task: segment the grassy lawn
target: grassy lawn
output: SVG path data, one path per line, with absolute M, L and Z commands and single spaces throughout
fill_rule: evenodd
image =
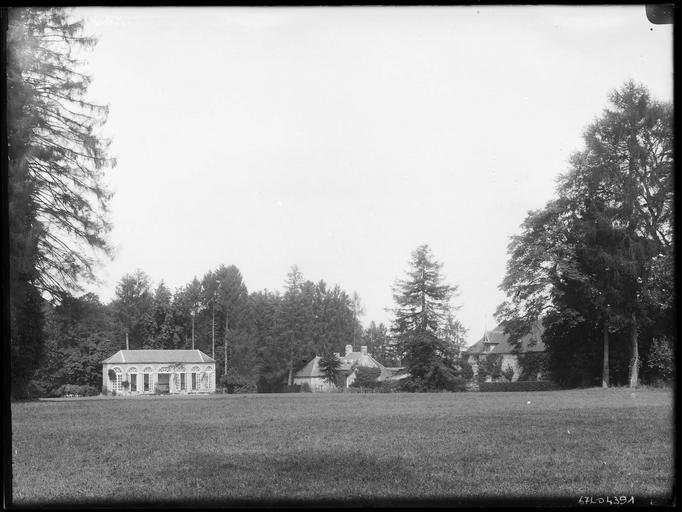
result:
M 638 505 L 669 498 L 673 483 L 673 394 L 669 391 L 613 389 L 594 389 L 527 393 L 358 394 L 227 395 L 183 398 L 177 397 L 77 400 L 12 404 L 13 500 L 16 505 L 30 504 L 138 502 L 147 503 L 172 502 L 239 503 L 254 499 L 261 503 L 291 499 L 340 501 L 434 499 L 441 500 L 559 498 L 577 504 L 580 496 L 634 496 Z

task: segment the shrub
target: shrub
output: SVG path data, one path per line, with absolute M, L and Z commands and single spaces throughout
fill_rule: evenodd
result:
M 462 376 L 457 376 L 449 382 L 446 388 L 447 391 L 460 392 L 466 390 L 467 380 Z
M 248 382 L 243 384 L 235 385 L 232 389 L 231 393 L 237 393 L 241 394 L 246 393 L 257 393 L 258 389 L 255 382 Z
M 549 361 L 548 354 L 544 352 L 526 352 L 518 355 L 518 363 L 521 371 L 518 380 L 523 381 L 534 381 L 538 380 L 538 375 L 545 376 L 548 374 L 549 366 Z
M 493 380 L 500 378 L 502 375 L 502 356 L 499 354 L 486 354 L 485 357 L 479 356 L 477 363 L 478 367 L 478 378 L 480 384 L 484 382 L 489 375 Z
M 61 396 L 56 394 L 54 389 L 42 382 L 34 380 L 32 380 L 28 383 L 26 395 L 26 398 L 30 400 L 37 399 L 43 397 Z
M 517 392 L 540 391 L 554 390 L 559 388 L 554 381 L 518 381 L 514 382 L 483 382 L 479 383 L 479 391 L 502 392 Z
M 508 366 L 501 372 L 501 374 L 506 380 L 506 381 L 510 382 L 513 380 L 514 374 L 514 370 L 510 365 L 506 365 Z
M 355 379 L 352 383 L 350 387 L 359 388 L 377 388 L 380 384 L 377 380 L 381 373 L 381 371 L 379 368 L 367 367 L 357 367 Z
M 87 385 L 80 385 L 66 384 L 58 388 L 58 396 L 95 396 L 99 394 L 99 391 L 95 387 Z
M 225 389 L 229 393 L 248 393 L 257 392 L 259 388 L 259 381 L 261 386 L 262 386 L 268 382 L 262 380 L 257 380 L 252 377 L 241 375 L 233 368 L 229 368 L 227 373 L 221 376 L 218 381 L 219 386 Z
M 397 381 L 382 381 L 376 389 L 377 392 L 385 393 L 398 392 L 402 390 L 402 379 Z
M 312 390 L 309 383 L 308 382 L 304 382 L 301 386 L 300 392 L 312 392 Z
M 470 381 L 474 377 L 474 372 L 472 367 L 468 362 L 464 360 L 460 362 L 461 373 L 462 379 L 463 377 L 466 381 Z
M 668 338 L 655 338 L 649 351 L 646 363 L 646 367 L 650 371 L 652 383 L 661 384 L 669 383 L 672 379 L 674 374 L 673 351 Z
M 297 393 L 301 391 L 301 385 L 295 384 L 291 386 L 285 385 L 280 388 L 278 392 L 287 393 Z

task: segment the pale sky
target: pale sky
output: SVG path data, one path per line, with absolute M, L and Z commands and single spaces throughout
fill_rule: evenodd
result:
M 86 31 L 101 37 L 98 46 L 86 55 L 92 75 L 91 99 L 111 106 L 105 133 L 113 138 L 111 149 L 119 164 L 106 175 L 114 195 L 110 206 L 115 257 L 96 270 L 103 284 L 89 288 L 109 302 L 120 277 L 139 268 L 148 273 L 156 286 L 162 278 L 172 290 L 222 264 L 238 266 L 250 291 L 281 289 L 290 266 L 296 263 L 307 279 L 324 281 L 360 295 L 366 311 L 362 321 L 391 322 L 392 284 L 405 273 L 411 252 L 423 242 L 430 245 L 449 283 L 460 287 L 458 319 L 469 329 L 467 340 L 471 344 L 495 324 L 493 313 L 504 297 L 498 288 L 505 274 L 507 245 L 529 210 L 540 208 L 553 196 L 555 178 L 566 170 L 569 154 L 581 148 L 581 132 L 607 105 L 607 94 L 630 78 L 647 86 L 654 97 L 670 102 L 672 95 L 672 25 L 650 25 L 643 6 L 571 7 L 198 8 L 78 8 L 73 13 L 86 19 Z

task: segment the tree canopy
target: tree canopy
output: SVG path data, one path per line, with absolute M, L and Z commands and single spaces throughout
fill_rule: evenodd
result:
M 673 202 L 672 175 L 673 153 L 672 106 L 653 100 L 644 86 L 628 82 L 610 95 L 611 106 L 587 128 L 584 135 L 585 149 L 572 155 L 569 171 L 559 178 L 556 197 L 541 210 L 529 213 L 522 226 L 522 233 L 511 238 L 506 276 L 501 286 L 508 299 L 498 308 L 497 315 L 514 341 L 518 341 L 541 318 L 547 328 L 543 336 L 550 352 L 555 374 L 574 381 L 582 373 L 586 382 L 593 382 L 600 369 L 604 386 L 611 382 L 610 363 L 615 363 L 618 373 L 626 359 L 629 386 L 637 386 L 639 379 L 641 341 L 648 347 L 654 338 L 671 337 L 670 322 L 671 309 L 672 211 Z M 601 369 L 593 364 L 601 346 Z

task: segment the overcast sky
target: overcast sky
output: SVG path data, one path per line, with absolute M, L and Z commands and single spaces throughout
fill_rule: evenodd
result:
M 105 133 L 113 138 L 112 152 L 119 162 L 106 178 L 115 194 L 111 203 L 112 241 L 117 253 L 97 271 L 103 283 L 92 288 L 105 301 L 112 299 L 117 280 L 138 268 L 149 274 L 156 286 L 162 278 L 173 290 L 221 264 L 238 266 L 249 290 L 282 289 L 287 271 L 296 263 L 307 279 L 323 280 L 359 294 L 367 310 L 362 323 L 391 321 L 392 284 L 405 273 L 411 252 L 423 242 L 430 245 L 449 283 L 459 286 L 459 316 L 472 343 L 495 324 L 493 313 L 504 297 L 498 287 L 504 277 L 508 243 L 529 210 L 540 208 L 553 196 L 556 176 L 566 170 L 569 155 L 582 147 L 581 131 L 607 106 L 607 94 L 630 78 L 647 86 L 656 99 L 672 100 L 672 25 L 650 25 L 643 7 L 486 7 L 393 8 L 80 8 L 73 13 L 86 19 L 86 31 L 101 37 L 98 46 L 86 56 L 94 79 L 90 97 L 111 107 Z

